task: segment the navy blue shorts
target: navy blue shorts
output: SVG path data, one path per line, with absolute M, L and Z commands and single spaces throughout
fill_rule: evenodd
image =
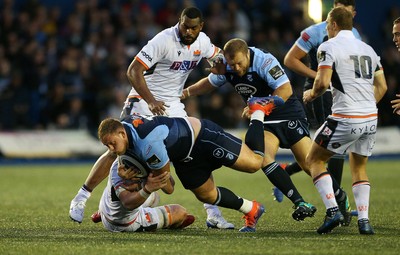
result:
M 192 189 L 197 188 L 206 182 L 211 175 L 212 171 L 216 170 L 223 166 L 232 166 L 236 161 L 240 152 L 242 144 L 242 140 L 226 132 L 218 125 L 208 120 L 201 120 L 201 129 L 192 150 L 189 160 L 181 161 L 174 161 L 173 163 L 177 175 L 185 189 Z
M 288 149 L 299 141 L 305 136 L 309 137 L 310 135 L 308 127 L 308 123 L 306 119 L 297 119 L 299 120 L 294 120 L 277 123 L 272 123 L 264 124 L 264 130 L 272 133 L 279 139 L 281 148 Z

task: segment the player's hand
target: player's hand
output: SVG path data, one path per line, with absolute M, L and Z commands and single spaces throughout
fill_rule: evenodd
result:
M 393 113 L 397 113 L 395 114 L 400 115 L 400 98 L 400 94 L 396 94 L 397 98 L 398 96 L 399 98 L 391 101 L 393 110 Z
M 209 71 L 214 74 L 221 75 L 225 74 L 226 72 L 226 64 L 224 64 L 222 59 L 219 60 L 214 62 L 213 66 L 210 68 L 206 68 L 207 71 Z
M 167 185 L 167 181 L 170 180 L 170 172 L 165 171 L 165 172 L 162 173 L 158 175 L 155 175 L 152 173 L 149 174 L 145 182 L 144 181 L 144 185 L 148 191 L 153 192 L 158 190 L 161 189 Z
M 159 101 L 155 101 L 147 104 L 151 112 L 155 115 L 166 115 L 166 106 L 165 102 Z
M 135 168 L 131 167 L 132 168 L 126 168 L 125 165 L 121 164 L 122 165 L 118 165 L 118 174 L 122 179 L 127 180 L 134 181 L 136 182 L 141 180 L 141 179 L 136 177 L 136 176 L 138 173 Z
M 307 89 L 309 90 L 304 91 L 303 96 L 303 102 L 306 104 L 314 100 L 313 96 L 312 95 L 312 89 Z
M 242 116 L 241 114 L 242 118 L 248 118 L 248 120 L 251 116 L 250 112 L 249 111 L 249 107 L 247 106 L 243 109 Z

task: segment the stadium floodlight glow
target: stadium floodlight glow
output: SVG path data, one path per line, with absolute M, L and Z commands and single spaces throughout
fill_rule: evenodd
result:
M 311 19 L 316 23 L 318 23 L 322 21 L 322 0 L 309 0 L 308 3 L 308 14 Z

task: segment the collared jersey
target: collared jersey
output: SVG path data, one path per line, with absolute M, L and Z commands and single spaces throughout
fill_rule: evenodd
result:
M 237 93 L 241 95 L 244 101 L 247 102 L 248 98 L 252 96 L 259 97 L 264 97 L 269 96 L 278 88 L 284 84 L 289 82 L 289 80 L 278 60 L 270 53 L 254 47 L 249 47 L 250 53 L 250 65 L 245 75 L 240 77 L 227 65 L 226 73 L 223 75 L 209 74 L 208 79 L 213 86 L 219 87 L 227 83 L 231 84 L 235 89 Z M 266 120 L 271 121 L 293 120 L 298 119 L 305 118 L 305 113 L 303 107 L 300 102 L 294 94 L 285 102 L 285 104 L 274 109 L 270 115 L 266 117 Z
M 333 98 L 332 114 L 341 114 L 353 116 L 364 116 L 377 113 L 376 101 L 374 95 L 374 73 L 382 68 L 380 59 L 372 48 L 368 45 L 355 37 L 351 31 L 347 30 L 342 30 L 336 36 L 321 44 L 318 49 L 318 53 L 319 68 L 332 68 L 333 72 L 331 82 L 331 86 Z
M 317 50 L 320 45 L 324 42 L 328 40 L 328 37 L 326 29 L 326 20 L 317 24 L 308 27 L 302 31 L 300 37 L 296 40 L 295 44 L 302 50 L 309 55 L 310 64 L 310 68 L 316 72 L 318 65 L 317 54 Z M 311 88 L 314 80 L 310 78 L 306 78 L 306 88 Z M 357 39 L 362 40 L 360 35 L 356 28 L 353 28 L 352 31 Z
M 146 71 L 144 75 L 145 80 L 150 91 L 156 99 L 166 102 L 179 100 L 185 83 L 190 73 L 198 64 L 202 58 L 210 58 L 217 54 L 218 50 L 211 42 L 209 37 L 205 33 L 200 32 L 198 38 L 190 45 L 185 45 L 180 42 L 178 24 L 173 27 L 164 30 L 159 33 L 144 46 L 134 58 L 146 67 Z M 128 96 L 139 95 L 133 87 Z

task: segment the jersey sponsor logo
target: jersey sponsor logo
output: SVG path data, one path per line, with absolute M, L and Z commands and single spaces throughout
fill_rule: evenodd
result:
M 269 70 L 269 74 L 275 79 L 273 80 L 276 80 L 283 76 L 285 74 L 283 70 L 282 70 L 280 66 L 277 65 L 275 66 Z
M 332 148 L 336 149 L 342 146 L 341 145 L 341 144 L 337 142 L 333 143 L 332 144 Z
M 155 154 L 148 159 L 146 161 L 149 165 L 153 166 L 159 164 L 161 161 Z
M 271 58 L 270 58 L 266 59 L 266 60 L 261 67 L 261 69 L 264 69 L 268 66 L 273 62 L 273 59 Z
M 201 52 L 200 50 L 195 50 L 193 54 L 193 56 L 197 57 L 200 56 Z
M 301 37 L 306 43 L 310 38 L 310 36 L 305 32 L 304 31 L 301 35 Z
M 141 49 L 140 54 L 149 61 L 152 62 L 152 58 L 149 54 L 142 50 Z
M 179 57 L 181 55 L 181 51 L 180 51 L 177 52 Z
M 248 79 L 251 83 L 253 80 L 253 76 L 250 74 L 247 75 L 247 81 Z
M 186 72 L 190 71 L 196 67 L 198 62 L 199 61 L 190 61 L 184 60 L 186 61 L 177 61 L 173 62 L 169 69 L 172 70 Z
M 246 84 L 240 83 L 236 85 L 234 87 L 238 94 L 245 96 L 249 96 L 254 95 L 257 91 L 256 87 Z
M 219 148 L 215 149 L 213 152 L 213 156 L 216 158 L 220 158 L 224 157 L 224 153 L 225 154 L 223 149 Z
M 326 51 L 319 51 L 317 54 L 318 63 L 319 62 L 321 62 L 326 60 Z

